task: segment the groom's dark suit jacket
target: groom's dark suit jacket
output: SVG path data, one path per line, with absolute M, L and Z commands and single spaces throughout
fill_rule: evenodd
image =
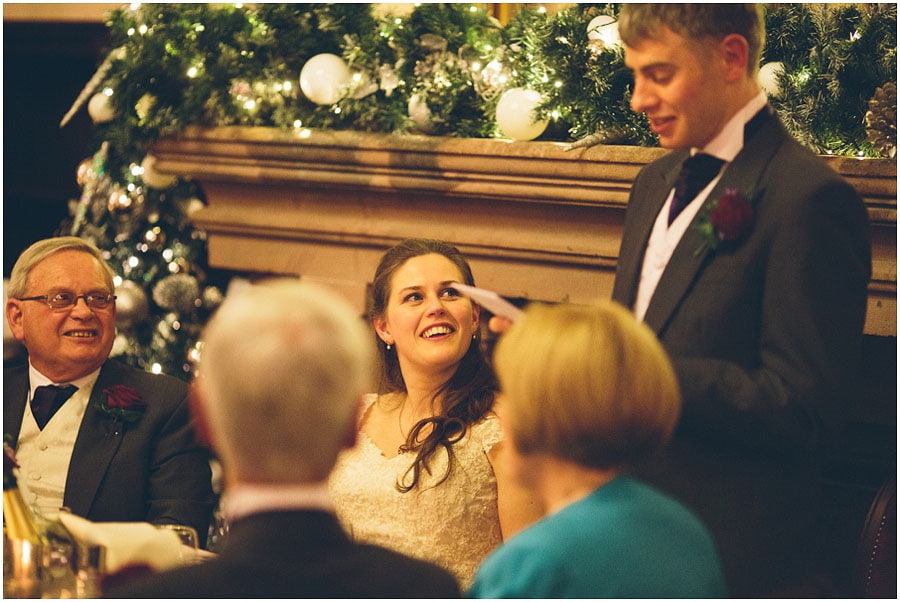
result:
M 256 514 L 234 521 L 217 557 L 193 566 L 184 567 L 124 583 L 103 592 L 106 597 L 117 598 L 447 598 L 460 597 L 459 588 L 451 574 L 429 563 L 409 558 L 380 547 L 355 543 L 347 537 L 332 514 L 313 509 Z
M 815 522 L 820 484 L 816 462 L 823 447 L 837 443 L 844 408 L 853 403 L 858 380 L 870 261 L 867 211 L 855 191 L 820 159 L 791 139 L 776 117 L 770 114 L 725 171 L 706 202 L 718 199 L 731 187 L 753 201 L 754 222 L 747 238 L 739 243 L 697 253 L 703 240 L 692 225 L 681 240 L 663 274 L 644 318 L 671 355 L 685 401 L 679 426 L 666 455 L 642 468 L 638 474 L 689 504 L 710 527 L 717 540 L 733 595 L 759 596 L 796 578 L 816 550 L 812 534 L 827 527 Z M 635 298 L 648 236 L 688 151 L 676 151 L 645 167 L 634 182 L 627 210 L 612 298 L 631 308 Z
M 94 387 L 74 445 L 66 481 L 63 504 L 75 514 L 93 521 L 131 521 L 168 522 L 188 525 L 196 528 L 201 539 L 205 541 L 214 503 L 208 451 L 197 443 L 189 423 L 186 383 L 172 377 L 151 374 L 125 365 L 115 360 L 108 360 L 103 366 Z M 27 364 L 4 370 L 4 433 L 18 440 L 29 389 Z M 113 385 L 125 385 L 134 388 L 146 405 L 143 415 L 133 423 L 124 423 L 101 412 L 97 406 L 104 397 L 102 390 Z

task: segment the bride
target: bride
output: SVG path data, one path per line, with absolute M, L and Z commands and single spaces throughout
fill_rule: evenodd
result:
M 410 238 L 386 252 L 375 273 L 370 315 L 381 353 L 382 374 L 378 393 L 367 397 L 361 411 L 357 445 L 343 453 L 331 477 L 330 488 L 339 518 L 355 540 L 380 544 L 412 556 L 429 560 L 451 571 L 465 588 L 482 559 L 503 540 L 538 518 L 541 512 L 535 499 L 508 480 L 503 471 L 501 436 L 495 411 L 496 380 L 482 350 L 478 307 L 452 287 L 454 282 L 474 284 L 469 264 L 456 248 L 442 241 Z

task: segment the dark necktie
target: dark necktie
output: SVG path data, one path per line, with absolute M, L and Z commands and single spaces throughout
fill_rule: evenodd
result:
M 697 154 L 688 158 L 684 162 L 676 180 L 675 191 L 669 213 L 668 224 L 672 223 L 680 213 L 696 196 L 718 173 L 724 161 L 708 154 Z
M 74 385 L 68 385 L 62 386 L 51 385 L 47 386 L 40 386 L 36 388 L 31 404 L 32 412 L 39 428 L 42 430 L 52 417 L 69 398 L 74 394 L 77 389 Z

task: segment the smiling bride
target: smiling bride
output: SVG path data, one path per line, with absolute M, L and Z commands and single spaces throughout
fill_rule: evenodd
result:
M 379 544 L 435 563 L 454 573 L 463 588 L 467 586 L 477 566 L 499 543 L 540 516 L 540 509 L 533 497 L 510 482 L 503 472 L 501 435 L 495 410 L 496 380 L 484 356 L 479 325 L 479 307 L 452 286 L 456 282 L 474 285 L 471 268 L 457 249 L 446 242 L 426 239 L 407 239 L 385 253 L 374 275 L 370 315 L 381 356 L 381 374 L 377 394 L 368 395 L 361 407 L 357 445 L 342 454 L 329 485 L 340 520 L 355 540 Z

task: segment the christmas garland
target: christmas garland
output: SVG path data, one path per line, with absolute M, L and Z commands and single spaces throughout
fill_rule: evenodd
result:
M 231 5 L 195 4 L 139 4 L 116 9 L 109 14 L 110 51 L 62 121 L 62 126 L 85 105 L 96 126 L 99 151 L 77 168 L 81 197 L 71 202 L 71 217 L 59 231 L 88 238 L 104 250 L 117 275 L 118 338 L 113 354 L 148 370 L 188 376 L 199 351 L 199 329 L 223 297 L 216 287 L 206 285 L 204 234 L 191 228 L 190 212 L 203 205 L 202 190 L 194 183 L 156 173 L 151 148 L 158 137 L 176 134 L 187 125 L 335 129 L 445 136 L 556 140 L 575 146 L 606 144 L 653 146 L 657 144 L 644 119 L 629 109 L 631 79 L 617 34 L 617 4 L 576 4 L 550 15 L 539 8 L 519 10 L 505 26 L 490 16 L 482 4 L 420 4 L 399 15 L 394 10 L 412 5 L 334 3 Z M 816 152 L 865 157 L 894 156 L 896 149 L 896 4 L 835 5 L 778 4 L 766 13 L 767 38 L 759 80 L 791 133 Z

